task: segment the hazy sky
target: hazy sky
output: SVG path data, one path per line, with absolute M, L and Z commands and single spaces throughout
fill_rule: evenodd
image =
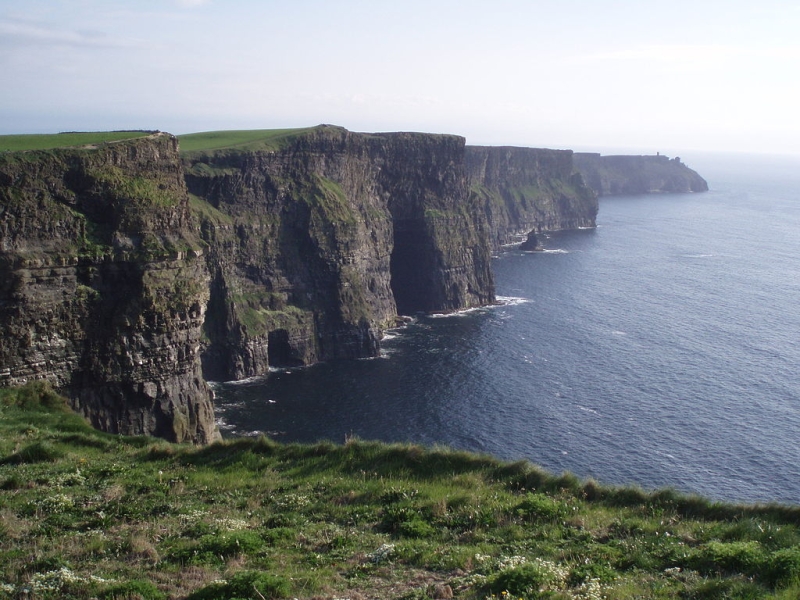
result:
M 474 144 L 499 144 L 680 153 L 690 149 L 800 153 L 800 3 L 796 0 L 631 0 L 396 0 L 0 0 L 0 134 L 142 128 L 181 133 L 217 129 L 298 127 L 330 122 L 355 131 L 420 131 L 458 133 Z

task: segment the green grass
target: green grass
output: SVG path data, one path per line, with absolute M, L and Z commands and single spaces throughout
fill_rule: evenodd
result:
M 316 128 L 317 127 L 307 128 L 263 130 L 233 130 L 213 131 L 188 134 L 178 136 L 181 153 L 186 154 L 197 152 L 208 152 L 232 149 L 252 151 L 261 150 L 278 150 L 287 142 Z
M 117 132 L 77 132 L 50 134 L 0 135 L 0 152 L 8 151 L 47 150 L 60 148 L 85 146 L 144 137 L 153 133 L 146 131 L 121 131 Z
M 408 600 L 440 597 L 447 585 L 457 598 L 472 600 L 520 598 L 587 599 L 670 598 L 797 598 L 800 593 L 800 508 L 788 506 L 736 506 L 675 493 L 607 487 L 569 475 L 551 475 L 526 462 L 504 463 L 493 458 L 446 449 L 351 440 L 344 444 L 280 445 L 266 438 L 230 440 L 199 449 L 148 438 L 111 436 L 94 430 L 70 412 L 46 385 L 36 384 L 15 390 L 0 390 L 0 598 L 192 598 L 297 598 L 301 600 L 343 598 L 402 598 Z

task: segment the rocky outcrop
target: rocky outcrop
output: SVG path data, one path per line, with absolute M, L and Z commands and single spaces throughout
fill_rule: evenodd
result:
M 208 276 L 198 239 L 194 234 L 176 138 L 161 134 L 134 141 L 78 149 L 1 154 L 0 164 L 0 385 L 17 385 L 33 379 L 47 379 L 69 396 L 74 407 L 98 427 L 112 432 L 155 435 L 176 441 L 209 442 L 216 436 L 211 393 L 200 371 L 199 348 L 208 295 Z
M 598 208 L 596 195 L 584 184 L 580 175 L 575 170 L 572 151 L 511 147 L 487 147 L 467 146 L 465 160 L 473 200 L 484 207 L 490 227 L 493 244 L 498 246 L 512 242 L 529 233 L 588 227 L 594 227 Z
M 603 156 L 593 153 L 574 153 L 575 166 L 582 175 L 586 184 L 594 190 L 599 196 L 612 195 L 660 193 L 683 193 L 708 191 L 708 184 L 700 175 L 682 163 L 678 157 L 671 159 L 664 155 L 648 156 Z
M 265 373 L 270 365 L 301 365 L 323 360 L 377 355 L 383 330 L 395 323 L 397 312 L 446 311 L 490 303 L 494 300 L 488 240 L 483 212 L 470 205 L 463 168 L 464 141 L 461 137 L 419 134 L 356 134 L 337 127 L 323 126 L 289 139 L 280 149 L 185 153 L 186 180 L 202 218 L 202 235 L 209 248 L 208 263 L 212 278 L 204 357 L 205 372 L 212 378 L 235 379 Z

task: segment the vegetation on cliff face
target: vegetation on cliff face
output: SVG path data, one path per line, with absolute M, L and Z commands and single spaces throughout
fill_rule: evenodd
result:
M 304 130 L 237 132 L 181 137 L 184 169 L 208 252 L 206 256 L 213 279 L 204 362 L 212 377 L 235 379 L 265 373 L 272 362 L 290 357 L 290 364 L 307 364 L 319 360 L 375 356 L 383 329 L 394 324 L 398 311 L 454 310 L 493 301 L 488 237 L 483 228 L 483 212 L 468 202 L 463 169 L 463 137 L 420 134 L 356 134 L 338 127 L 321 126 Z M 258 303 L 231 301 L 241 295 L 262 295 Z M 449 216 L 446 220 L 428 218 L 433 214 Z
M 468 147 L 466 148 L 465 161 L 471 192 L 486 213 L 494 247 L 510 243 L 529 233 L 586 227 L 594 227 L 598 208 L 596 194 L 584 184 L 582 177 L 576 172 L 571 151 L 511 147 Z
M 174 440 L 207 443 L 216 437 L 210 391 L 202 378 L 197 350 L 208 297 L 208 278 L 199 237 L 194 230 L 176 139 L 170 135 L 138 133 L 133 140 L 85 133 L 67 139 L 84 143 L 80 147 L 0 153 L 0 347 L 0 385 L 13 385 L 43 378 L 69 394 L 74 407 L 89 417 L 94 425 L 116 433 L 150 433 Z
M 43 383 L 0 392 L 0 598 L 201 599 L 249 598 L 350 599 L 518 598 L 585 599 L 675 598 L 696 599 L 751 598 L 795 599 L 800 593 L 800 508 L 773 506 L 739 506 L 715 503 L 665 490 L 649 493 L 633 488 L 609 488 L 568 475 L 552 476 L 527 463 L 504 463 L 488 457 L 443 449 L 348 440 L 345 444 L 280 445 L 263 438 L 219 442 L 201 449 L 142 437 L 111 436 L 92 429 Z
M 266 374 L 271 365 L 305 365 L 321 360 L 376 356 L 383 331 L 395 323 L 398 313 L 453 311 L 494 302 L 491 250 L 519 233 L 593 226 L 598 200 L 575 171 L 572 152 L 540 149 L 467 147 L 460 136 L 413 133 L 361 134 L 325 124 L 308 129 L 210 132 L 182 136 L 180 156 L 176 137 L 158 132 L 119 132 L 0 137 L 0 147 L 17 150 L 0 152 L 0 369 L 0 386 L 44 378 L 68 393 L 74 406 L 107 432 L 156 434 L 172 440 L 209 441 L 215 437 L 210 391 L 203 379 L 235 379 Z

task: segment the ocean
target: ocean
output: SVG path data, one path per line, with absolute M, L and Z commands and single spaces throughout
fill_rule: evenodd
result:
M 302 369 L 280 370 L 243 382 L 214 384 L 219 422 L 224 437 L 265 434 L 283 442 L 343 441 L 348 437 L 438 445 L 486 453 L 508 460 L 527 459 L 555 473 L 566 471 L 607 484 L 674 489 L 726 501 L 800 503 L 800 160 L 791 158 L 700 154 L 683 160 L 707 179 L 711 190 L 703 194 L 601 197 L 596 229 L 556 232 L 543 238 L 544 252 L 526 253 L 509 247 L 493 259 L 499 305 L 446 316 L 421 316 L 407 327 L 388 333 L 381 358 L 325 363 Z

